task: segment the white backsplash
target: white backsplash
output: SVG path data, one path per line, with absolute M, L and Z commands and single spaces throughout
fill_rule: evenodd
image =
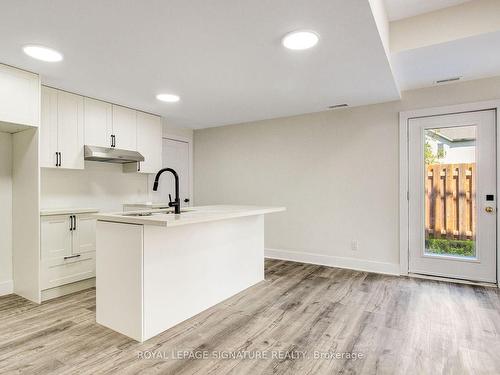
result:
M 84 170 L 70 170 L 41 168 L 41 208 L 95 207 L 103 211 L 120 211 L 125 203 L 145 202 L 151 200 L 149 191 L 147 174 L 122 173 L 122 165 L 100 162 L 86 161 Z

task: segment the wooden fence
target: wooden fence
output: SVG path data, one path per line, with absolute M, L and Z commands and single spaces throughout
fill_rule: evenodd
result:
M 476 192 L 475 181 L 476 167 L 474 162 L 470 164 L 433 164 L 427 166 L 427 174 L 425 184 L 425 237 L 443 238 L 452 239 L 475 239 L 475 198 Z

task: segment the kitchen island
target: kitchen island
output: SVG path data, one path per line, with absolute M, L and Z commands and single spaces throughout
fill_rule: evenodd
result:
M 104 214 L 97 214 L 96 295 L 96 322 L 141 342 L 142 342 L 263 280 L 264 276 L 264 215 L 286 210 L 281 207 L 228 206 L 205 206 L 184 209 L 178 216 L 169 210 L 158 210 Z

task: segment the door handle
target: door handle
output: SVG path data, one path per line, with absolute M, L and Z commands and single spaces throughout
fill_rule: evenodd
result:
M 494 208 L 490 206 L 486 206 L 488 207 L 485 207 L 485 211 L 488 213 L 492 213 L 494 212 Z
M 70 256 L 66 256 L 65 255 L 64 260 L 75 258 L 77 258 L 81 256 L 81 254 L 77 254 L 75 255 Z

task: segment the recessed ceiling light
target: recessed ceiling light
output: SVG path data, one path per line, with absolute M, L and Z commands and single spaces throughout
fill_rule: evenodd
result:
M 159 100 L 165 102 L 173 103 L 174 102 L 178 102 L 180 99 L 181 98 L 177 95 L 171 94 L 159 94 L 155 97 Z
M 57 62 L 63 60 L 63 55 L 59 52 L 50 48 L 45 47 L 40 45 L 27 45 L 23 47 L 23 51 L 29 56 L 36 59 L 48 62 Z
M 283 37 L 282 42 L 283 46 L 289 49 L 294 50 L 303 50 L 308 49 L 314 47 L 318 43 L 319 39 L 319 34 L 313 31 L 303 30 L 298 30 L 300 31 L 295 31 L 287 34 Z

